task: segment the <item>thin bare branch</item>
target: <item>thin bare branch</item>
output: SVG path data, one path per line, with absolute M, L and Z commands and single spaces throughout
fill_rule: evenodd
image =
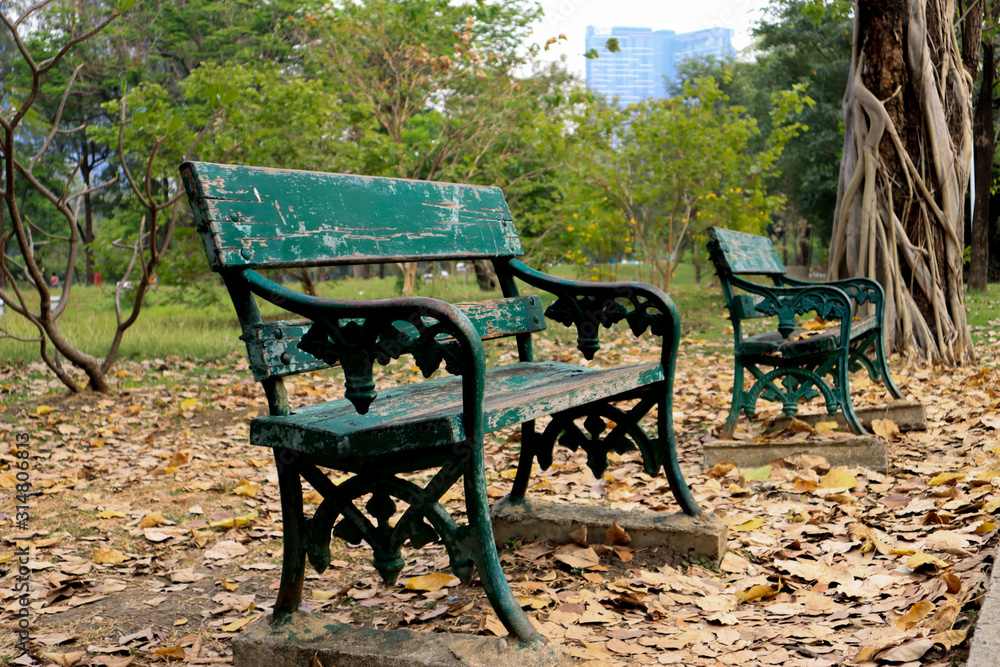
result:
M 72 219 L 73 214 L 66 204 L 62 197 L 55 194 L 44 184 L 35 177 L 33 173 L 28 170 L 17 160 L 13 160 L 15 171 L 28 180 L 32 190 L 41 195 L 56 207 L 62 215 L 68 219 Z
M 222 113 L 222 109 L 220 108 L 214 111 L 210 119 L 205 123 L 197 136 L 182 157 L 182 162 L 189 160 L 200 143 L 209 132 L 216 121 Z
M 7 330 L 0 327 L 0 339 L 9 339 L 24 343 L 34 343 L 42 341 L 42 336 L 34 338 L 25 338 L 9 333 Z
M 37 70 L 37 74 L 44 74 L 50 70 L 75 46 L 89 39 L 100 32 L 121 15 L 116 8 L 112 14 L 92 29 L 76 37 L 69 40 L 55 55 L 48 59 L 39 63 Z
M 6 25 L 12 36 L 19 51 L 33 73 L 37 72 L 37 67 L 26 46 L 21 38 L 17 28 L 21 20 L 28 15 L 23 16 L 16 22 L 12 22 L 5 12 L 0 11 L 0 20 Z M 52 0 L 47 0 L 46 3 Z
M 109 180 L 90 187 L 82 191 L 72 195 L 66 199 L 67 204 L 71 202 L 77 201 L 87 195 L 110 186 L 118 181 L 117 175 Z
M 133 176 L 125 158 L 124 149 L 124 134 L 126 109 L 125 94 L 121 100 L 119 129 L 117 149 L 120 164 L 133 191 L 144 208 L 149 209 L 153 207 L 154 203 L 149 199 L 144 198 L 140 189 Z
M 163 141 L 164 140 L 158 137 L 154 139 L 154 143 L 148 159 L 145 171 L 143 178 L 143 182 L 147 201 L 153 202 L 155 199 L 152 194 L 150 186 L 152 179 L 151 175 L 155 158 Z
M 32 14 L 40 9 L 44 8 L 46 5 L 50 4 L 55 0 L 40 0 L 40 1 L 29 7 L 17 20 L 14 24 L 15 28 L 18 26 Z
M 61 119 L 65 106 L 78 74 L 84 68 L 82 63 L 74 69 L 67 82 L 65 89 L 57 107 L 52 123 L 52 129 L 45 139 L 36 153 L 31 159 L 29 163 L 28 169 L 32 171 L 36 163 L 45 153 L 58 133 Z
M 114 302 L 116 317 L 116 321 L 120 327 L 122 322 L 121 299 L 121 292 L 131 273 L 142 250 L 143 231 L 145 227 L 145 215 L 140 222 L 139 234 L 135 243 L 132 248 L 133 252 L 122 279 L 117 283 L 114 296 Z
M 68 242 L 70 239 L 67 237 L 57 235 L 49 233 L 42 229 L 31 221 L 29 218 L 25 217 L 24 219 L 28 224 L 31 228 L 35 230 L 44 236 L 51 239 L 59 241 L 64 241 Z M 37 243 L 34 245 L 41 245 L 43 244 Z

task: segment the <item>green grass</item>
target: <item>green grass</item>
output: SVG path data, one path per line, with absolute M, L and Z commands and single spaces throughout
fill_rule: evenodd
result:
M 211 287 L 217 298 L 216 303 L 196 306 L 173 303 L 169 297 L 176 288 L 160 286 L 148 294 L 138 320 L 125 334 L 119 354 L 119 359 L 151 359 L 175 356 L 185 359 L 214 359 L 245 351 L 239 336 L 237 320 L 224 287 L 218 283 Z M 59 321 L 64 337 L 88 354 L 104 357 L 115 328 L 113 285 L 100 287 L 74 286 L 70 304 Z M 717 288 L 695 285 L 691 266 L 681 266 L 670 292 L 681 313 L 685 331 L 698 338 L 707 338 L 721 333 L 722 298 Z M 345 299 L 384 299 L 398 296 L 396 277 L 376 278 L 316 283 L 321 296 Z M 459 275 L 446 279 L 426 280 L 417 293 L 451 302 L 475 301 L 500 297 L 500 291 L 481 292 L 473 278 Z M 20 343 L 10 338 L 0 338 L 0 363 L 27 363 L 38 360 L 38 343 Z M 8 308 L 0 323 L 9 333 L 22 337 L 34 337 L 38 334 L 31 324 Z M 617 266 L 617 280 L 634 280 L 639 278 L 637 266 Z M 562 278 L 579 278 L 576 267 L 556 267 L 551 271 Z M 283 311 L 265 302 L 261 309 L 265 317 L 279 317 Z M 549 294 L 541 293 L 546 306 L 554 299 Z M 522 284 L 522 292 L 528 294 L 538 291 Z M 24 286 L 25 293 L 31 294 L 37 303 L 37 297 Z
M 161 287 L 149 295 L 136 323 L 126 332 L 120 349 L 119 358 L 145 359 L 176 355 L 185 358 L 211 358 L 225 355 L 241 348 L 242 344 L 232 333 L 238 322 L 229 304 L 203 307 L 186 306 L 168 303 L 167 297 L 172 288 Z M 60 330 L 72 344 L 88 354 L 103 357 L 111 342 L 116 325 L 112 286 L 88 287 L 74 286 L 69 305 L 59 320 Z M 38 360 L 38 343 L 28 344 L 5 338 L 0 340 L 0 360 L 15 363 Z M 33 337 L 39 334 L 31 324 L 8 307 L 0 323 L 9 333 L 21 337 Z M 37 295 L 33 294 L 33 305 L 37 307 Z
M 967 318 L 974 344 L 977 349 L 1000 346 L 1000 283 L 991 283 L 985 292 L 974 292 L 966 291 L 965 298 Z
M 213 278 L 216 303 L 196 306 L 173 303 L 169 297 L 175 288 L 161 286 L 150 292 L 136 324 L 125 333 L 119 359 L 152 359 L 173 356 L 189 360 L 218 359 L 232 354 L 243 355 L 245 350 L 239 336 L 237 320 L 224 287 Z M 695 282 L 693 266 L 682 263 L 671 283 L 669 292 L 680 313 L 685 339 L 706 344 L 708 349 L 732 349 L 721 292 L 711 273 L 704 274 L 700 284 Z M 60 320 L 62 332 L 75 345 L 87 353 L 104 357 L 115 326 L 112 285 L 100 287 L 74 286 L 71 303 Z M 997 345 L 1000 334 L 1000 284 L 991 284 L 987 292 L 966 294 L 968 318 L 976 346 Z M 322 296 L 345 299 L 383 299 L 398 296 L 396 278 L 347 279 L 318 283 L 317 288 Z M 458 275 L 446 279 L 427 280 L 419 287 L 419 294 L 453 302 L 474 301 L 500 297 L 499 291 L 481 292 L 473 277 Z M 548 270 L 556 276 L 575 279 L 598 277 L 605 280 L 648 280 L 652 277 L 635 265 L 605 265 L 596 270 L 588 267 L 558 266 Z M 38 361 L 38 343 L 24 344 L 8 338 L 0 338 L 0 362 L 17 364 Z M 8 308 L 0 324 L 12 334 L 28 338 L 37 334 L 29 323 Z M 266 303 L 261 306 L 264 317 L 280 317 L 283 311 Z M 521 285 L 522 294 L 539 293 L 532 287 Z M 551 295 L 540 293 L 546 306 L 554 300 Z

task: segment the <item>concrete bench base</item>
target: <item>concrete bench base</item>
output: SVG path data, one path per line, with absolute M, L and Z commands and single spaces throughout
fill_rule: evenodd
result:
M 915 401 L 899 400 L 880 406 L 863 408 L 856 408 L 856 413 L 864 426 L 871 431 L 871 420 L 878 419 L 888 419 L 894 422 L 901 432 L 920 430 L 926 430 L 926 416 L 923 404 Z M 840 429 L 847 428 L 842 412 L 838 411 L 834 416 L 827 413 L 799 415 L 795 417 L 813 426 L 820 422 L 829 421 L 836 421 Z M 783 429 L 790 421 L 783 416 L 774 420 L 774 428 Z
M 875 436 L 857 436 L 847 439 L 776 441 L 758 442 L 721 440 L 708 443 L 703 446 L 705 467 L 710 468 L 721 462 L 728 461 L 742 468 L 753 468 L 768 464 L 776 459 L 786 458 L 801 453 L 823 456 L 834 466 L 864 467 L 873 470 L 883 470 L 887 468 L 888 459 L 885 442 Z
M 234 667 L 307 667 L 315 657 L 323 667 L 469 667 L 543 667 L 569 665 L 568 657 L 552 645 L 536 644 L 521 649 L 515 641 L 504 638 L 398 630 L 373 630 L 349 626 L 326 619 L 321 614 L 296 614 L 282 623 L 269 624 L 265 618 L 251 626 L 233 641 Z
M 616 523 L 627 531 L 631 539 L 630 547 L 639 549 L 656 547 L 665 548 L 678 563 L 682 557 L 707 558 L 717 562 L 721 560 L 726 550 L 727 526 L 720 518 L 711 515 L 695 518 L 682 513 L 670 513 L 649 511 L 621 510 L 585 505 L 559 505 L 540 500 L 526 499 L 517 503 L 505 498 L 495 504 L 492 510 L 494 535 L 499 545 L 507 540 L 549 541 L 559 543 L 571 542 L 569 535 L 583 526 L 587 527 L 588 542 L 602 543 L 609 528 Z

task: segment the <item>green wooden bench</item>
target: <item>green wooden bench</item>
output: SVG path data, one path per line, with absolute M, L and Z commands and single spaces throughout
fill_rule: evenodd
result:
M 270 414 L 251 421 L 250 442 L 274 449 L 282 503 L 284 542 L 283 572 L 273 616 L 284 617 L 299 608 L 306 557 L 319 572 L 329 566 L 331 533 L 353 543 L 368 542 L 383 580 L 392 584 L 404 566 L 399 550 L 406 540 L 415 548 L 441 538 L 455 576 L 468 583 L 477 568 L 488 599 L 506 628 L 524 643 L 540 639 L 514 597 L 501 570 L 492 531 L 484 462 L 484 434 L 520 423 L 522 428 L 519 463 L 510 495 L 513 502 L 523 499 L 534 461 L 547 470 L 556 443 L 585 451 L 594 474 L 603 474 L 609 452 L 638 448 L 648 474 L 664 471 L 680 507 L 689 515 L 701 514 L 680 472 L 672 428 L 672 390 L 679 331 L 678 311 L 662 291 L 641 283 L 589 283 L 559 279 L 534 270 L 516 259 L 523 251 L 502 193 L 498 188 L 188 162 L 180 170 L 212 270 L 220 273 L 234 302 L 254 377 L 262 383 Z M 338 300 L 305 296 L 272 281 L 259 271 L 267 269 L 456 259 L 493 261 L 504 299 L 459 305 L 422 297 L 375 300 Z M 578 348 L 588 360 L 599 350 L 598 330 L 624 320 L 636 336 L 648 333 L 663 339 L 659 361 L 603 369 L 533 359 L 531 334 L 545 329 L 547 318 L 576 329 Z M 347 398 L 291 408 L 282 377 L 336 366 L 343 368 Z M 406 354 L 412 355 L 426 379 L 416 383 L 375 389 L 372 370 Z M 520 361 L 487 369 L 483 340 L 514 336 Z M 458 526 L 438 501 L 462 477 L 469 526 Z M 306 320 L 263 321 L 255 297 L 268 301 Z M 324 497 L 309 519 L 303 513 L 302 478 Z M 519 295 L 517 280 L 556 296 L 544 313 L 539 295 Z M 639 420 L 656 408 L 657 438 L 648 436 Z M 436 469 L 427 485 L 419 487 L 405 473 Z M 350 480 L 335 486 L 320 467 L 351 473 Z M 429 378 L 443 364 L 450 376 Z M 537 418 L 552 417 L 545 428 L 535 428 Z
M 890 376 L 886 362 L 883 336 L 884 290 L 876 281 L 862 278 L 816 283 L 789 278 L 770 240 L 765 237 L 709 227 L 708 249 L 721 283 L 734 333 L 735 376 L 731 409 L 724 428 L 723 437 L 731 437 L 741 412 L 752 419 L 759 398 L 782 403 L 782 411 L 790 418 L 796 415 L 800 401 L 822 396 L 831 415 L 842 409 L 846 421 L 855 434 L 867 433 L 852 407 L 849 372 L 865 368 L 873 381 L 881 379 L 894 399 L 904 397 Z M 762 317 L 777 318 L 777 329 L 755 335 L 743 335 L 743 321 Z M 827 328 L 806 330 L 796 324 L 796 316 L 811 312 L 833 325 Z M 759 276 L 772 281 L 774 286 L 757 284 L 739 276 Z M 749 390 L 744 387 L 744 370 L 750 372 L 755 381 Z

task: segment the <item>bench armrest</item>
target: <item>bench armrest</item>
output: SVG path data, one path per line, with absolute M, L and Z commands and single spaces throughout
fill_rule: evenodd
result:
M 804 281 L 783 276 L 782 281 L 785 286 L 796 287 L 807 287 L 821 285 L 836 287 L 842 290 L 860 306 L 870 302 L 876 306 L 877 314 L 881 314 L 884 307 L 885 297 L 884 290 L 880 283 L 869 278 L 860 277 L 843 279 L 834 281 L 816 282 Z
M 839 320 L 844 331 L 844 340 L 849 340 L 849 332 L 855 309 L 852 299 L 845 290 L 824 283 L 807 283 L 803 286 L 777 287 L 762 285 L 733 276 L 730 281 L 733 286 L 760 297 L 754 304 L 754 309 L 758 315 L 777 316 L 779 320 L 778 329 L 784 338 L 788 338 L 796 328 L 795 316 L 810 312 L 816 312 L 818 316 L 827 321 Z M 738 321 L 740 313 L 732 313 L 737 341 L 739 337 Z
M 465 432 L 471 436 L 482 430 L 485 365 L 484 347 L 477 331 L 465 313 L 447 302 L 427 297 L 412 297 L 378 300 L 341 300 L 307 296 L 272 281 L 253 270 L 242 270 L 239 275 L 254 294 L 284 309 L 310 319 L 313 323 L 298 347 L 331 364 L 340 362 L 345 372 L 346 396 L 360 414 L 365 414 L 376 395 L 372 372 L 375 361 L 384 365 L 404 354 L 412 354 L 425 377 L 429 377 L 444 362 L 448 371 L 462 376 L 464 414 L 467 421 Z M 396 327 L 395 322 L 407 322 L 405 327 Z
M 622 320 L 626 320 L 635 336 L 640 336 L 647 330 L 663 339 L 661 358 L 665 372 L 672 376 L 680 338 L 680 319 L 677 309 L 668 295 L 655 286 L 638 282 L 594 282 L 567 280 L 532 269 L 519 260 L 510 259 L 508 266 L 513 276 L 533 286 L 555 295 L 558 299 L 546 309 L 545 316 L 567 326 L 575 325 L 578 333 L 577 346 L 587 360 L 591 360 L 600 348 L 598 337 L 600 326 L 607 328 Z M 629 309 L 618 300 L 627 300 L 633 309 Z

